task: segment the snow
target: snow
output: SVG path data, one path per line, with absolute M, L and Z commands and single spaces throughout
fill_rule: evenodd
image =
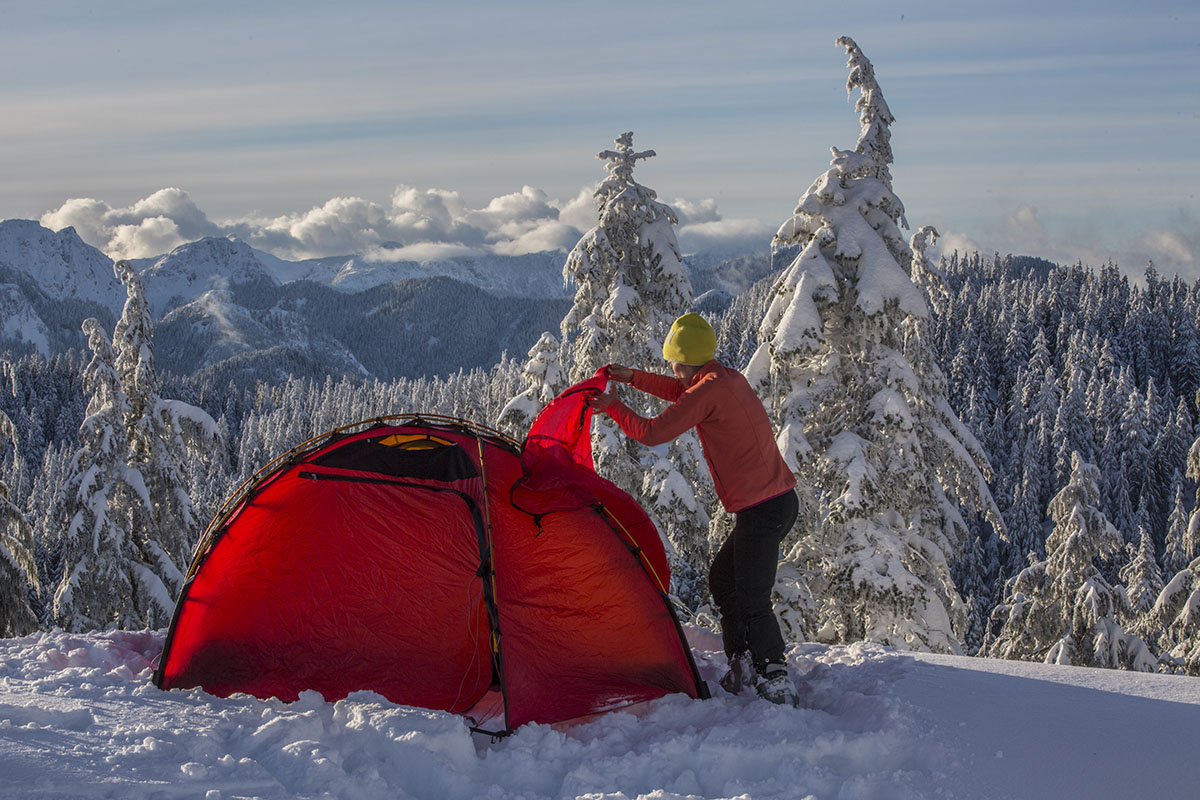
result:
M 181 245 L 157 259 L 140 273 L 145 284 L 147 300 L 156 319 L 160 318 L 169 310 L 197 299 L 212 289 L 224 289 L 232 285 L 261 281 L 271 283 L 277 282 L 258 259 L 258 253 L 245 243 L 232 238 L 209 237 Z
M 832 465 L 836 465 L 842 468 L 847 484 L 842 495 L 837 498 L 832 504 L 848 509 L 858 509 L 864 506 L 864 483 L 875 483 L 875 477 L 868 453 L 870 443 L 851 431 L 842 431 L 833 438 L 823 456 Z
M 618 278 L 617 284 L 611 291 L 603 307 L 606 316 L 612 319 L 619 319 L 628 316 L 632 307 L 641 299 L 637 291 Z
M 815 237 L 796 258 L 779 282 L 777 295 L 768 309 L 762 326 L 764 336 L 769 336 L 774 350 L 780 356 L 793 353 L 807 353 L 813 351 L 823 339 L 824 322 L 817 304 L 817 300 L 827 300 L 836 295 L 836 282 L 832 268 L 820 251 L 820 237 Z
M 218 425 L 208 413 L 196 406 L 177 400 L 166 399 L 159 397 L 156 403 L 156 411 L 169 419 L 174 432 L 178 435 L 180 431 L 180 423 L 184 422 L 196 429 L 200 438 L 205 441 L 220 440 L 221 433 Z
M 0 641 L 0 796 L 8 798 L 350 798 L 670 800 L 804 798 L 1091 798 L 1133 796 L 1191 797 L 1200 772 L 1191 750 L 1200 707 L 1200 679 L 929 654 L 903 654 L 875 645 L 792 645 L 788 662 L 802 698 L 800 709 L 781 708 L 749 696 L 729 696 L 715 685 L 725 665 L 717 635 L 686 625 L 698 664 L 716 697 L 702 702 L 679 695 L 569 724 L 527 726 L 499 742 L 470 733 L 460 717 L 396 705 L 365 691 L 331 704 L 312 692 L 291 704 L 239 695 L 223 700 L 198 690 L 163 692 L 149 683 L 153 662 L 162 647 L 162 632 L 44 633 Z M 1097 735 L 1117 724 L 1130 735 Z
M 52 298 L 69 298 L 97 301 L 119 315 L 127 293 L 113 275 L 112 262 L 99 251 L 83 242 L 73 228 L 68 227 L 56 232 L 48 230 L 33 220 L 0 220 L 0 262 L 24 272 L 34 278 L 42 291 Z
M 46 325 L 30 306 L 28 300 L 15 284 L 0 284 L 0 340 L 9 340 L 25 342 L 33 345 L 42 355 L 47 356 L 51 353 L 49 338 L 49 331 Z

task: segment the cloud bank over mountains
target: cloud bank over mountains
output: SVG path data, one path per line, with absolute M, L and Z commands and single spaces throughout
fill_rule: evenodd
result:
M 358 197 L 336 197 L 306 211 L 273 216 L 253 215 L 227 220 L 211 220 L 184 189 L 166 187 L 127 207 L 113 207 L 100 199 L 72 198 L 40 217 L 41 224 L 56 231 L 72 225 L 82 239 L 115 259 L 158 256 L 181 244 L 204 237 L 232 235 L 263 251 L 290 260 L 354 254 L 381 261 L 425 261 L 479 254 L 519 255 L 554 250 L 568 250 L 598 221 L 592 186 L 565 201 L 549 198 L 545 192 L 530 186 L 492 199 L 483 208 L 472 208 L 456 191 L 400 185 L 394 191 L 387 204 Z M 773 230 L 756 220 L 723 219 L 713 199 L 697 201 L 679 199 L 669 202 L 679 216 L 679 240 L 685 253 L 720 247 L 766 250 Z
M 560 201 L 529 185 L 473 208 L 457 191 L 399 185 L 385 204 L 356 196 L 338 196 L 307 210 L 272 216 L 255 214 L 213 221 L 186 191 L 179 188 L 164 188 L 126 207 L 114 207 L 99 199 L 73 198 L 41 216 L 41 224 L 56 231 L 72 225 L 82 239 L 115 259 L 157 257 L 184 243 L 211 236 L 234 236 L 256 248 L 290 261 L 332 256 L 357 255 L 370 262 L 431 261 L 490 254 L 513 256 L 570 249 L 598 221 L 592 186 L 581 188 L 574 197 Z M 1183 210 L 1157 227 L 1119 231 L 1113 224 L 1076 225 L 1067 231 L 1061 224 L 1049 224 L 1036 206 L 1022 204 L 970 234 L 945 229 L 932 257 L 957 251 L 1038 256 L 1062 264 L 1102 265 L 1111 261 L 1137 279 L 1151 260 L 1162 274 L 1178 273 L 1186 279 L 1200 278 L 1200 222 Z M 697 201 L 677 198 L 667 201 L 677 214 L 679 243 L 685 254 L 714 251 L 730 254 L 766 251 L 776 227 L 758 220 L 724 218 L 712 197 Z

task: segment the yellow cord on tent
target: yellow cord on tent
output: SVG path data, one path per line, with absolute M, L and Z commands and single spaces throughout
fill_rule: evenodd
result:
M 603 504 L 596 505 L 610 519 L 621 532 L 626 539 L 630 543 L 650 574 L 661 593 L 669 595 L 668 587 L 664 586 L 663 581 L 647 558 L 643 550 L 616 516 Z

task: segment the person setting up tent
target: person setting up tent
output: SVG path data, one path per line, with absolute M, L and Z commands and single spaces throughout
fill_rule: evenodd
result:
M 723 644 L 731 668 L 719 683 L 734 695 L 744 687 L 755 686 L 760 695 L 771 702 L 796 706 L 799 699 L 784 662 L 784 640 L 770 599 L 776 576 L 779 544 L 798 518 L 795 478 L 778 451 L 771 423 L 759 398 L 742 374 L 715 361 L 716 334 L 700 314 L 688 313 L 675 320 L 663 344 L 663 356 L 669 363 L 674 377 L 612 364 L 606 367 L 607 377 L 672 403 L 668 408 L 650 420 L 631 411 L 612 390 L 589 397 L 589 403 L 595 411 L 607 413 L 630 438 L 649 446 L 666 443 L 695 426 L 718 495 L 726 510 L 735 515 L 735 526 L 714 557 L 708 574 L 709 588 L 720 612 Z

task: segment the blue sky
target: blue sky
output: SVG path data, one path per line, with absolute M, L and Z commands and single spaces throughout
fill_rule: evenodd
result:
M 1111 258 L 1136 275 L 1152 257 L 1162 270 L 1200 277 L 1200 151 L 1200 12 L 1181 2 L 1003 3 L 864 2 L 810 7 L 797 2 L 552 2 L 330 3 L 0 2 L 0 215 L 71 225 L 108 251 L 134 256 L 197 234 L 233 231 L 293 256 L 395 236 L 474 248 L 525 236 L 523 247 L 567 242 L 592 212 L 581 193 L 603 175 L 595 155 L 626 129 L 658 156 L 640 165 L 636 176 L 683 212 L 685 245 L 739 236 L 763 242 L 790 214 L 799 195 L 828 166 L 830 147 L 851 148 L 859 130 L 837 36 L 851 35 L 871 60 L 893 113 L 894 184 L 913 227 L 935 224 L 951 244 L 1097 264 Z

